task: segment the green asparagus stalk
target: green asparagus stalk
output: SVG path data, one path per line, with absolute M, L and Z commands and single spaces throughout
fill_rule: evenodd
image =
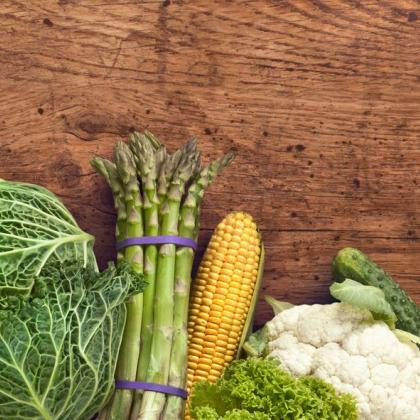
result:
M 180 247 L 176 253 L 175 276 L 174 305 L 174 330 L 171 353 L 169 376 L 168 384 L 175 387 L 186 388 L 186 371 L 188 352 L 188 334 L 187 329 L 189 294 L 191 283 L 191 275 L 194 258 L 194 251 L 187 247 Z M 211 184 L 216 176 L 231 162 L 233 155 L 229 154 L 211 163 L 201 171 L 188 189 L 188 193 L 182 207 L 180 219 L 179 235 L 198 240 L 200 207 L 205 191 Z M 164 419 L 183 419 L 185 402 L 179 397 L 168 396 L 163 416 Z
M 167 156 L 165 148 L 161 147 L 155 151 L 154 144 L 150 142 L 146 136 L 138 135 L 131 138 L 130 146 L 136 163 L 138 175 L 142 181 L 145 236 L 155 236 L 159 234 L 158 214 L 159 212 L 159 201 L 157 193 L 157 177 L 161 167 Z M 148 285 L 143 294 L 143 312 L 141 332 L 141 343 L 142 345 L 137 368 L 136 381 L 145 381 L 149 364 L 153 330 L 153 318 L 155 291 L 157 256 L 157 245 L 150 245 L 145 248 L 144 261 L 144 269 L 145 279 Z M 136 420 L 141 406 L 142 393 L 136 391 L 131 412 L 131 418 Z
M 156 282 L 154 315 L 153 338 L 147 380 L 156 383 L 167 384 L 169 373 L 173 329 L 173 325 L 175 262 L 175 255 L 176 247 L 172 244 L 164 244 L 159 249 Z M 196 170 L 197 160 L 197 154 L 195 148 L 195 142 L 190 142 L 181 150 L 182 155 L 168 190 L 166 199 L 160 209 L 162 218 L 161 235 L 177 235 L 181 201 L 184 194 L 185 186 L 189 181 Z M 166 399 L 164 394 L 146 391 L 143 396 L 139 419 L 150 420 L 159 419 L 163 410 Z
M 172 178 L 176 172 L 179 165 L 182 157 L 185 150 L 179 149 L 172 155 L 167 157 L 163 164 L 160 172 L 158 178 L 158 195 L 160 206 L 165 204 L 168 192 L 168 187 L 170 186 Z M 161 226 L 162 213 L 163 212 L 159 211 L 159 225 Z
M 114 199 L 114 204 L 117 214 L 117 219 L 115 235 L 117 241 L 123 240 L 126 235 L 126 222 L 127 216 L 126 207 L 124 199 L 124 189 L 121 181 L 119 178 L 115 164 L 107 160 L 98 157 L 94 157 L 91 162 L 92 167 L 101 175 L 104 177 L 111 189 Z M 107 406 L 102 409 L 97 418 L 97 420 L 108 420 L 113 398 L 107 405 Z M 117 256 L 117 261 L 121 261 L 123 258 L 123 253 L 119 252 Z
M 124 188 L 124 199 L 126 206 L 127 213 L 126 228 L 126 238 L 143 236 L 142 203 L 137 178 L 135 163 L 130 150 L 125 143 L 120 142 L 116 144 L 115 155 L 116 167 Z M 127 305 L 127 316 L 126 323 L 117 365 L 116 378 L 133 381 L 136 379 L 137 366 L 139 355 L 143 305 L 143 294 L 138 294 L 131 298 Z M 118 389 L 114 394 L 109 416 L 109 420 L 123 420 L 129 418 L 133 395 L 133 391 L 125 389 Z M 131 246 L 124 249 L 124 257 L 132 266 L 136 272 L 143 273 L 143 251 L 141 246 Z
M 144 137 L 148 140 L 150 145 L 152 146 L 155 151 L 159 149 L 161 146 L 161 144 L 159 140 L 150 132 L 146 130 L 144 133 Z
M 97 157 L 94 157 L 91 162 L 92 167 L 101 175 L 104 177 L 111 189 L 114 199 L 114 204 L 117 214 L 117 220 L 115 232 L 116 241 L 120 241 L 125 238 L 126 230 L 126 224 L 127 214 L 124 199 L 124 195 L 123 186 L 119 178 L 115 164 L 108 160 Z M 124 254 L 120 251 L 117 255 L 117 261 L 122 260 Z

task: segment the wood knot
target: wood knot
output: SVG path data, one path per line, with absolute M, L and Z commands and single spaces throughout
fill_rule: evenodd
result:
M 52 163 L 49 168 L 50 175 L 52 179 L 57 179 L 59 186 L 63 189 L 68 189 L 77 187 L 80 184 L 82 172 L 80 166 L 70 157 L 68 152 L 62 154 L 54 161 Z

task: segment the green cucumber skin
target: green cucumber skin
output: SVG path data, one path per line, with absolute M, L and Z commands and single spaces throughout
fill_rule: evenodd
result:
M 391 276 L 383 270 L 358 249 L 350 248 L 344 248 L 337 254 L 332 263 L 333 277 L 335 281 L 339 282 L 343 281 L 347 278 L 357 281 L 363 284 L 377 287 L 382 289 L 387 300 L 393 309 L 398 319 L 396 327 L 416 335 L 420 337 L 420 309 L 416 304 Z

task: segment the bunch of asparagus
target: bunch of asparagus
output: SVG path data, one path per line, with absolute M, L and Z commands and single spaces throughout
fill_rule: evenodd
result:
M 200 208 L 205 190 L 234 157 L 230 153 L 201 168 L 200 157 L 195 139 L 190 140 L 180 149 L 171 155 L 150 132 L 142 134 L 135 133 L 130 136 L 129 143 L 120 142 L 116 144 L 114 162 L 97 157 L 92 160 L 92 165 L 97 172 L 104 176 L 112 191 L 117 214 L 116 233 L 117 242 L 132 237 L 167 235 L 175 235 L 198 240 Z M 127 305 L 127 319 L 117 365 L 116 379 L 121 380 L 149 382 L 185 388 L 188 346 L 187 323 L 188 304 L 194 255 L 193 249 L 171 244 L 164 245 L 130 246 L 120 251 L 116 259 L 128 261 L 137 272 L 143 273 L 148 284 L 143 294 L 136 295 Z M 185 402 L 179 397 L 151 391 L 134 391 L 126 389 L 117 389 L 109 403 L 99 415 L 98 420 L 125 420 L 182 419 Z

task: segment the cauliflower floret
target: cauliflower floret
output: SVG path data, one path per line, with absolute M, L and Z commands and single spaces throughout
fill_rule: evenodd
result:
M 284 331 L 293 331 L 300 342 L 313 345 L 318 347 L 323 344 L 330 342 L 338 342 L 343 340 L 346 335 L 353 330 L 355 324 L 373 319 L 368 310 L 361 310 L 349 305 L 342 303 L 335 303 L 330 305 L 305 305 L 297 306 L 281 312 L 271 321 L 268 324 L 269 337 L 273 338 Z M 342 309 L 344 304 L 345 310 Z
M 405 401 L 404 399 L 393 399 L 394 406 L 390 409 L 392 409 L 392 418 L 395 419 L 414 420 L 418 420 L 419 416 L 418 411 L 413 410 L 413 406 Z M 418 402 L 417 405 L 418 407 Z
M 312 364 L 313 354 L 316 350 L 314 347 L 306 344 L 298 343 L 293 346 L 283 350 L 279 349 L 275 349 L 269 356 L 282 360 L 285 370 L 297 376 L 309 375 L 312 370 Z
M 276 338 L 281 333 L 285 331 L 290 331 L 292 326 L 298 322 L 300 316 L 302 316 L 311 309 L 311 305 L 302 305 L 293 307 L 288 310 L 283 311 L 270 321 L 267 324 L 268 337 L 272 338 Z
M 397 367 L 389 364 L 383 363 L 384 364 L 379 364 L 374 367 L 371 371 L 371 379 L 374 384 L 390 389 L 395 389 L 399 384 L 399 373 Z
M 411 350 L 410 346 L 404 345 L 402 347 L 401 343 L 395 335 L 384 322 L 378 321 L 373 324 L 368 328 L 363 328 L 358 336 L 359 344 L 359 353 L 366 356 L 372 354 L 381 359 L 382 362 L 398 365 L 402 360 L 406 360 L 406 358 L 411 358 L 413 354 Z M 343 345 L 345 348 L 346 344 L 344 341 Z M 386 347 L 383 343 L 387 343 Z
M 388 419 L 393 409 L 393 405 L 390 398 L 390 390 L 380 385 L 374 385 L 371 389 L 369 396 L 371 403 L 371 413 L 372 419 Z
M 395 335 L 383 321 L 374 321 L 369 311 L 362 310 L 343 303 L 336 303 L 329 305 L 307 305 L 297 306 L 279 313 L 269 324 L 269 356 L 280 360 L 284 368 L 296 376 L 312 374 L 330 383 L 341 393 L 349 393 L 356 397 L 360 418 L 368 420 L 409 420 L 420 419 L 420 352 L 418 348 L 399 341 Z
M 269 350 L 274 349 L 287 349 L 296 344 L 298 344 L 298 340 L 297 340 L 296 336 L 291 333 L 285 332 L 275 339 L 268 344 L 269 348 Z
M 346 352 L 336 343 L 329 343 L 315 351 L 314 355 L 313 370 L 316 374 L 325 376 L 323 372 L 324 370 L 333 375 L 337 375 L 343 383 L 350 384 L 357 386 L 361 385 L 369 379 L 369 370 L 366 359 L 361 356 L 350 355 Z

